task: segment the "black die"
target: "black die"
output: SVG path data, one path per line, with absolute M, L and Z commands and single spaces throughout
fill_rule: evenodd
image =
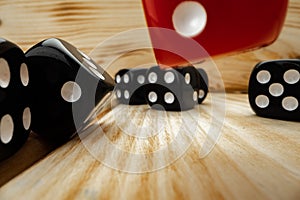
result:
M 277 119 L 300 121 L 300 106 L 299 108 L 300 94 L 299 92 L 300 88 L 300 60 L 277 60 L 273 61 L 263 62 L 256 65 L 250 77 L 248 93 L 249 93 L 249 101 L 251 106 L 255 113 L 259 116 Z
M 28 99 L 28 89 L 27 87 L 29 80 L 28 70 L 25 61 L 25 57 L 23 51 L 16 45 L 10 42 L 0 38 L 0 161 L 12 155 L 26 142 L 30 131 L 31 115 Z
M 115 88 L 113 79 L 90 58 L 70 44 L 60 39 L 50 38 L 39 43 L 26 52 L 26 59 L 31 77 L 30 88 L 33 92 L 31 100 L 32 104 L 32 130 L 37 133 L 50 139 L 58 141 L 68 139 L 77 131 L 100 100 Z
M 173 68 L 165 70 L 161 69 L 157 66 L 151 68 L 147 71 L 146 78 L 147 82 L 146 91 L 146 95 L 147 101 L 152 108 L 157 109 L 164 109 L 167 111 L 181 111 L 188 110 L 193 108 L 197 102 L 198 98 L 198 93 L 193 89 L 196 87 L 198 79 L 197 72 L 193 71 L 190 71 L 190 68 L 183 69 L 173 69 Z
M 146 78 L 145 78 L 147 70 L 142 68 L 138 69 L 134 69 L 123 69 L 118 72 L 115 77 L 116 85 L 115 93 L 116 97 L 120 103 L 124 104 L 133 105 L 138 105 L 145 104 L 147 103 L 145 97 L 145 84 Z
M 204 69 L 200 68 L 197 69 L 198 73 L 198 87 L 196 88 L 198 91 L 198 104 L 201 104 L 205 99 L 208 93 L 208 87 L 209 87 L 208 83 L 209 79 L 208 81 L 208 76 Z
M 201 68 L 196 69 L 195 67 L 191 66 L 186 66 L 188 67 L 176 68 L 176 69 L 183 77 L 184 75 L 185 82 L 186 84 L 190 84 L 197 93 L 198 99 L 198 104 L 201 104 L 204 100 L 206 97 L 208 93 L 208 77 L 205 71 Z

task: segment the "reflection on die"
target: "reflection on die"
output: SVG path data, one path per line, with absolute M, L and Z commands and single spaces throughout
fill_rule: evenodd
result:
M 30 132 L 31 114 L 28 99 L 29 95 L 28 88 L 29 79 L 27 67 L 23 51 L 16 45 L 10 42 L 0 38 L 0 160 L 7 158 L 16 152 L 26 141 Z
M 227 53 L 241 51 L 268 45 L 274 41 L 278 36 L 281 30 L 285 17 L 287 8 L 288 0 L 266 0 L 262 1 L 258 0 L 226 0 L 196 0 L 192 1 L 174 0 L 170 1 L 154 0 L 143 0 L 144 11 L 148 27 L 157 27 L 149 30 L 156 58 L 159 64 L 163 64 L 169 66 L 175 66 L 188 62 L 192 63 L 198 61 L 209 55 L 212 56 Z M 195 50 L 192 46 L 190 40 L 194 40 L 208 52 L 208 55 Z M 167 30 L 174 30 L 174 34 L 170 34 Z

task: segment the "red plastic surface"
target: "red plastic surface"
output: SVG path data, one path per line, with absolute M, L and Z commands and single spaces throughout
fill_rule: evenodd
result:
M 288 0 L 197 0 L 205 9 L 207 17 L 207 22 L 203 31 L 198 35 L 191 37 L 185 37 L 175 32 L 171 34 L 163 28 L 175 30 L 172 18 L 175 8 L 184 1 L 180 0 L 142 0 L 147 23 L 149 27 L 158 27 L 155 29 L 149 29 L 151 39 L 155 55 L 158 63 L 170 66 L 174 66 L 202 60 L 205 54 L 195 52 L 190 47 L 189 43 L 194 40 L 199 44 L 212 56 L 228 53 L 243 51 L 268 45 L 275 41 L 279 34 L 283 25 L 287 8 Z M 188 57 L 180 55 L 177 55 L 178 50 Z

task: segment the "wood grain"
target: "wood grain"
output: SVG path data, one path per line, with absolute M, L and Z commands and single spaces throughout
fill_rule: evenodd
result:
M 22 172 L 30 167 L 36 162 L 41 159 L 45 157 L 46 155 L 57 147 L 57 145 L 51 144 L 41 138 L 32 132 L 29 137 L 29 138 L 21 149 L 15 154 L 8 159 L 4 161 L 0 162 L 0 187 L 7 182 Z
M 36 162 L 41 159 L 45 157 L 46 155 L 57 147 L 57 145 L 51 144 L 41 138 L 35 134 L 31 133 L 28 140 L 26 142 L 20 150 L 15 154 L 9 158 L 5 160 L 0 162 L 0 187 L 13 178 L 22 172 L 30 167 Z
M 148 33 L 141 38 L 137 37 L 124 38 L 112 42 L 104 47 L 99 47 L 102 42 L 115 35 L 121 32 L 146 27 L 141 1 L 137 0 L 88 0 L 83 2 L 79 0 L 54 0 L 50 1 L 8 0 L 0 1 L 0 35 L 17 43 L 25 50 L 41 40 L 51 37 L 59 37 L 70 42 L 88 54 L 95 48 L 101 52 L 94 52 L 93 56 L 101 65 L 107 65 L 106 61 L 111 59 L 111 56 L 120 56 L 110 68 L 109 72 L 114 76 L 114 72 L 121 68 L 136 67 L 143 63 L 148 67 L 155 62 L 151 49 L 145 50 L 124 52 L 125 47 L 129 49 L 135 47 L 135 43 L 141 41 L 150 45 Z M 300 0 L 290 0 L 288 13 L 283 31 L 278 39 L 275 43 L 268 47 L 241 54 L 216 58 L 215 59 L 216 64 L 222 75 L 226 90 L 230 92 L 243 92 L 247 91 L 248 80 L 252 69 L 257 62 L 264 60 L 286 58 L 300 58 L 300 43 L 299 39 L 300 31 Z M 211 90 L 222 90 L 222 84 L 219 86 L 220 79 L 211 79 Z M 127 54 L 128 59 L 124 58 L 123 54 Z
M 190 121 L 189 125 L 182 125 L 190 128 L 192 123 L 197 123 L 197 130 L 190 145 L 182 156 L 164 168 L 141 174 L 128 173 L 113 169 L 104 162 L 100 162 L 91 155 L 79 138 L 75 139 L 54 151 L 44 159 L 5 185 L 0 190 L 0 199 L 15 199 L 19 197 L 26 199 L 77 199 L 296 199 L 300 199 L 300 128 L 298 123 L 261 118 L 254 115 L 248 104 L 247 95 L 228 94 L 226 101 L 226 114 L 220 138 L 212 152 L 204 158 L 198 155 L 203 145 L 203 137 L 208 124 L 212 124 L 211 117 L 211 105 L 223 105 L 223 97 L 216 94 L 202 105 L 190 111 L 184 113 L 184 119 Z M 133 153 L 141 153 L 156 150 L 159 146 L 157 142 L 169 142 L 173 138 L 158 137 L 139 146 L 139 141 L 124 139 L 130 137 L 128 133 L 134 134 L 141 133 L 139 128 L 134 130 L 133 126 L 136 122 L 147 124 L 152 119 L 152 127 L 157 128 L 161 127 L 156 125 L 154 116 L 161 117 L 165 120 L 165 128 L 163 134 L 171 135 L 177 131 L 167 132 L 170 127 L 178 127 L 179 113 L 167 113 L 162 116 L 163 112 L 150 110 L 145 106 L 130 107 L 121 105 L 106 113 L 101 118 L 100 123 L 105 135 L 114 144 L 132 153 L 121 158 L 104 145 L 100 149 L 106 159 L 114 159 L 120 168 L 130 165 L 146 166 L 168 160 L 170 155 L 174 154 L 174 150 L 171 146 L 168 155 L 161 155 L 152 161 L 150 155 L 143 160 L 143 165 L 134 159 Z M 121 109 L 127 109 L 131 116 L 128 130 L 123 128 L 122 121 L 115 120 L 119 116 L 113 112 Z M 101 139 L 98 128 L 88 136 L 93 138 L 94 143 L 101 144 Z M 152 117 L 146 116 L 152 112 Z
M 54 147 L 44 142 L 34 135 L 17 154 L 5 162 L 0 163 L 0 185 L 5 184 L 0 190 L 0 199 L 54 199 L 128 199 L 296 199 L 300 199 L 300 130 L 299 123 L 260 118 L 254 115 L 249 106 L 246 95 L 228 94 L 226 102 L 226 116 L 218 143 L 210 154 L 202 158 L 218 136 L 216 129 L 208 135 L 210 128 L 222 124 L 222 120 L 216 120 L 216 112 L 222 116 L 223 99 L 215 92 L 216 98 L 209 98 L 203 105 L 182 114 L 151 111 L 145 106 L 130 107 L 118 106 L 112 110 L 103 113 L 99 123 L 104 130 L 99 132 L 99 127 L 82 140 L 78 137 L 53 151 Z M 0 36 L 15 42 L 25 50 L 43 39 L 50 37 L 57 37 L 67 40 L 86 53 L 90 55 L 113 75 L 119 68 L 148 67 L 155 62 L 148 34 L 141 32 L 130 32 L 124 35 L 119 33 L 146 27 L 140 0 L 89 0 L 85 1 L 75 0 L 54 0 L 50 1 L 24 0 L 2 0 L 0 4 Z M 213 62 L 206 62 L 196 66 L 206 68 L 209 74 L 211 91 L 222 91 L 224 87 L 229 92 L 243 93 L 247 91 L 248 80 L 252 69 L 258 61 L 283 58 L 300 58 L 300 0 L 290 0 L 288 13 L 282 33 L 275 43 L 265 48 L 230 56 L 214 58 Z M 127 153 L 119 153 L 103 142 L 103 137 Z M 183 127 L 181 142 L 173 143 L 178 130 Z M 150 172 L 136 174 L 122 171 L 126 170 L 132 171 L 145 170 Z M 132 154 L 148 155 L 138 160 Z M 149 137 L 136 139 L 142 133 Z M 212 113 L 212 105 L 220 106 Z M 166 152 L 160 150 L 165 146 L 169 147 Z M 196 127 L 195 131 L 191 134 L 191 127 Z M 167 167 L 155 170 L 163 165 Z M 87 143 L 91 150 L 86 148 Z

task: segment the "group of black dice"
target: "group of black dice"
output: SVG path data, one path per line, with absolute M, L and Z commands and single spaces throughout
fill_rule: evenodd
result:
M 206 97 L 208 92 L 208 77 L 206 73 L 203 69 L 196 69 L 195 67 L 191 66 L 179 68 L 162 69 L 158 66 L 155 66 L 148 69 L 141 68 L 125 69 L 120 70 L 115 76 L 116 87 L 115 88 L 115 94 L 118 101 L 123 104 L 133 105 L 148 104 L 155 109 L 170 111 L 183 111 L 191 109 L 197 104 L 201 104 Z
M 26 141 L 31 130 L 51 140 L 60 142 L 68 139 L 84 125 L 91 112 L 100 101 L 113 90 L 119 102 L 125 104 L 135 105 L 148 103 L 152 108 L 170 111 L 181 111 L 191 109 L 197 104 L 202 103 L 208 92 L 208 77 L 204 70 L 192 67 L 174 68 L 163 70 L 156 66 L 149 69 L 123 69 L 116 74 L 115 81 L 89 57 L 67 42 L 56 38 L 52 38 L 42 41 L 31 48 L 25 53 L 16 45 L 0 37 L 0 160 L 7 158 L 19 149 Z M 251 75 L 249 85 L 249 99 L 251 107 L 259 116 L 289 120 L 300 121 L 300 92 L 300 60 L 279 60 L 259 63 L 254 69 Z
M 70 44 L 60 39 L 51 38 L 41 42 L 34 46 L 25 53 L 16 45 L 4 39 L 0 39 L 0 160 L 7 158 L 18 150 L 26 141 L 31 130 L 41 135 L 50 140 L 57 142 L 61 142 L 70 138 L 84 122 L 97 103 L 108 93 L 114 89 L 114 80 L 105 72 L 92 60 L 87 56 Z M 74 109 L 76 109 L 76 113 L 74 115 Z
M 149 69 L 123 69 L 118 72 L 115 77 L 116 86 L 115 91 L 116 97 L 120 103 L 132 105 L 149 104 L 152 108 L 170 111 L 182 111 L 192 109 L 196 103 L 202 103 L 208 92 L 208 79 L 207 75 L 203 69 L 196 69 L 193 67 L 173 68 L 164 70 L 156 66 Z M 300 121 L 300 59 L 290 59 L 288 60 L 276 60 L 258 63 L 253 70 L 250 77 L 248 95 L 250 104 L 255 113 L 259 116 L 285 120 Z

